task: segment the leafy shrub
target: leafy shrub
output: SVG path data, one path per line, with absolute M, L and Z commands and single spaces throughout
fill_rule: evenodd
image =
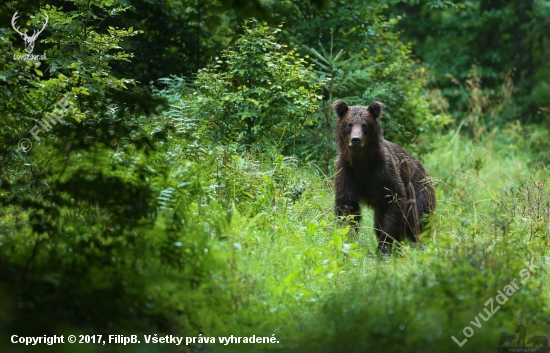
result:
M 284 148 L 287 152 L 292 150 L 294 139 L 303 127 L 313 122 L 313 116 L 318 98 L 318 84 L 310 84 L 311 76 L 310 67 L 294 48 L 285 52 L 286 46 L 278 43 L 275 36 L 281 28 L 273 30 L 252 20 L 245 26 L 245 32 L 236 43 L 233 49 L 228 49 L 208 67 L 199 71 L 196 82 L 200 96 L 199 112 L 202 119 L 208 120 L 213 127 L 212 141 L 223 143 L 236 142 L 261 149 L 270 148 Z

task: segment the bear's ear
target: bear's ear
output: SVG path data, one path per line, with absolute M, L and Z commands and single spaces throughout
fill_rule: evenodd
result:
M 339 118 L 341 118 L 345 115 L 349 108 L 345 102 L 341 100 L 336 100 L 338 101 L 333 102 L 332 106 Z
M 383 106 L 383 104 L 382 103 L 378 101 L 375 101 L 371 103 L 368 108 L 367 108 L 369 112 L 375 119 L 380 117 L 382 112 Z

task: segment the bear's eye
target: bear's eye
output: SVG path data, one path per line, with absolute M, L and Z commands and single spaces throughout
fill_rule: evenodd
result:
M 353 124 L 349 123 L 347 125 L 348 130 L 349 128 L 350 130 L 353 126 Z

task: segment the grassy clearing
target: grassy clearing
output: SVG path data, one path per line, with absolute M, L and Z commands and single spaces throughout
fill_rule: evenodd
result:
M 235 207 L 227 236 L 216 243 L 216 252 L 224 255 L 230 271 L 218 279 L 230 291 L 235 315 L 227 327 L 227 335 L 276 334 L 285 351 L 375 351 L 410 352 L 436 348 L 454 352 L 460 348 L 450 338 L 464 339 L 463 328 L 469 325 L 475 331 L 462 350 L 481 352 L 495 348 L 500 334 L 512 333 L 519 320 L 531 328 L 527 335 L 549 333 L 550 308 L 546 299 L 550 293 L 548 270 L 544 267 L 550 236 L 550 189 L 547 184 L 549 172 L 545 169 L 536 170 L 529 151 L 512 129 L 504 133 L 493 132 L 484 136 L 476 143 L 454 134 L 436 137 L 432 152 L 424 156 L 423 161 L 437 183 L 438 204 L 434 234 L 419 245 L 406 245 L 393 257 L 377 255 L 370 210 L 364 210 L 363 226 L 355 237 L 334 223 L 332 177 L 324 175 L 314 166 L 299 167 L 294 161 L 280 159 L 275 163 L 257 163 L 239 157 L 238 162 L 249 174 L 262 175 L 268 195 L 261 195 L 266 201 L 262 212 L 253 214 L 244 207 Z M 479 329 L 470 323 L 485 308 L 484 304 L 501 290 L 527 266 L 526 262 L 540 266 L 517 292 L 487 321 L 482 320 Z M 293 200 L 277 196 L 298 191 L 303 192 Z M 251 194 L 255 187 L 250 179 Z
M 119 278 L 127 280 L 125 291 L 140 314 L 127 314 L 125 306 L 118 315 L 132 322 L 142 322 L 143 314 L 165 318 L 158 332 L 192 337 L 277 336 L 278 345 L 197 345 L 193 349 L 218 352 L 266 349 L 303 352 L 360 352 L 493 351 L 501 334 L 512 334 L 519 321 L 528 326 L 528 337 L 550 333 L 548 266 L 550 235 L 550 202 L 549 171 L 534 161 L 541 160 L 533 143 L 526 139 L 519 126 L 480 135 L 476 142 L 457 134 L 433 136 L 429 152 L 421 158 L 436 182 L 438 205 L 435 215 L 435 231 L 420 244 L 407 244 L 390 257 L 377 254 L 371 211 L 364 208 L 362 227 L 357 234 L 350 234 L 348 229 L 337 225 L 333 211 L 333 175 L 326 175 L 314 164 L 302 164 L 294 158 L 242 150 L 239 145 L 211 146 L 199 142 L 204 127 L 192 125 L 170 135 L 147 160 L 157 171 L 147 182 L 157 202 L 155 222 L 144 222 L 142 228 L 120 236 L 120 245 L 105 264 L 106 247 L 93 245 L 94 253 L 83 246 L 96 236 L 90 224 L 110 225 L 116 217 L 90 209 L 89 217 L 98 217 L 72 228 L 59 226 L 60 239 L 54 231 L 33 268 L 38 272 L 32 280 L 52 282 L 50 273 L 38 271 L 63 258 L 73 275 L 54 283 L 55 293 L 65 294 L 58 302 L 65 303 L 81 295 L 94 295 L 87 286 L 74 297 L 74 278 L 87 283 L 120 283 Z M 5 258 L 23 268 L 30 257 L 24 250 L 33 248 L 41 239 L 35 240 L 26 216 L 13 208 L 5 208 L 0 221 L 13 235 L 0 239 L 8 245 Z M 484 310 L 489 299 L 495 300 L 499 290 L 509 293 L 506 302 L 489 317 Z M 142 345 L 128 350 L 182 351 L 182 347 Z M 72 271 L 75 255 L 63 248 L 77 249 L 84 270 Z M 108 299 L 121 294 L 114 285 L 112 295 L 102 292 L 96 296 Z M 512 292 L 507 286 L 513 280 L 525 282 Z M 153 324 L 126 333 L 152 332 Z M 60 214 L 69 222 L 83 215 Z M 181 135 L 189 133 L 190 143 L 182 143 Z M 103 312 L 109 312 L 111 300 L 105 300 Z M 116 270 L 125 273 L 123 277 L 111 276 Z M 450 337 L 464 343 L 461 349 Z M 37 316 L 31 307 L 25 314 Z M 126 347 L 111 346 L 114 352 Z M 80 328 L 82 335 L 91 330 Z M 41 298 L 39 291 L 31 299 Z

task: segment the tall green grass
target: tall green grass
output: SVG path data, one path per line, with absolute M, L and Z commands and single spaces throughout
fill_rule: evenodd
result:
M 231 293 L 235 315 L 229 321 L 224 334 L 257 335 L 276 335 L 281 344 L 263 347 L 288 351 L 315 352 L 395 352 L 458 351 L 475 352 L 494 351 L 501 334 L 512 334 L 517 324 L 522 321 L 528 328 L 528 336 L 549 334 L 550 310 L 547 299 L 550 294 L 547 258 L 550 233 L 550 202 L 549 171 L 537 164 L 525 140 L 513 129 L 485 134 L 475 143 L 456 134 L 435 136 L 432 151 L 423 157 L 423 162 L 436 182 L 438 203 L 433 234 L 425 236 L 421 244 L 407 244 L 390 257 L 378 255 L 372 225 L 372 212 L 365 208 L 363 224 L 356 236 L 338 225 L 333 214 L 332 176 L 323 174 L 315 165 L 299 165 L 293 160 L 280 157 L 264 160 L 259 156 L 242 155 L 235 158 L 235 168 L 241 168 L 250 202 L 235 206 L 226 236 L 215 243 L 215 251 L 224 256 L 230 270 L 218 278 L 219 284 Z M 478 312 L 484 314 L 485 304 L 515 278 L 522 279 L 520 271 L 533 265 L 531 276 L 487 322 L 480 320 L 481 327 L 472 326 Z M 473 327 L 474 333 L 461 348 L 452 340 L 451 335 L 463 342 L 465 326 Z M 245 350 L 246 345 L 219 347 L 230 351 Z
M 236 144 L 220 146 L 207 141 L 210 123 L 196 118 L 193 104 L 175 103 L 170 110 L 144 124 L 144 132 L 153 135 L 163 131 L 154 151 L 142 163 L 149 179 L 135 178 L 148 192 L 151 210 L 131 233 L 120 235 L 120 251 L 105 265 L 104 246 L 95 246 L 81 263 L 94 281 L 68 279 L 63 281 L 61 305 L 75 302 L 105 285 L 118 295 L 118 302 L 109 300 L 113 295 L 100 296 L 105 306 L 92 312 L 106 316 L 98 319 L 86 317 L 62 327 L 64 333 L 90 333 L 102 323 L 114 321 L 117 326 L 100 332 L 118 333 L 124 323 L 143 324 L 127 334 L 151 333 L 211 337 L 242 336 L 277 336 L 278 344 L 195 344 L 191 350 L 218 351 L 274 350 L 304 352 L 493 352 L 501 334 L 512 334 L 520 321 L 528 327 L 528 336 L 550 334 L 548 267 L 550 232 L 550 173 L 541 162 L 540 138 L 527 138 L 527 129 L 518 125 L 478 134 L 475 140 L 454 132 L 432 136 L 422 160 L 435 182 L 438 202 L 432 233 L 424 235 L 420 244 L 405 244 L 388 257 L 377 253 L 371 210 L 363 209 L 363 222 L 357 234 L 337 223 L 333 210 L 333 177 L 317 165 L 270 152 L 259 153 Z M 76 223 L 83 206 L 68 208 L 56 222 L 79 225 L 50 232 L 54 235 L 70 232 L 71 236 L 56 238 L 54 250 L 74 247 L 109 231 L 111 213 L 98 211 L 91 204 L 87 222 Z M 32 255 L 34 235 L 27 215 L 14 208 L 2 208 L 0 223 L 7 235 L 0 239 L 14 249 L 1 259 L 17 264 L 13 273 Z M 478 318 L 490 300 L 527 269 L 530 276 L 488 321 Z M 140 345 L 130 347 L 108 346 L 110 351 L 183 351 L 189 347 Z M 11 333 L 16 319 L 26 323 L 19 312 L 0 312 L 0 323 Z M 50 324 L 52 306 L 40 305 L 40 325 Z M 111 159 L 103 158 L 106 163 L 88 163 L 98 169 L 127 171 L 131 168 L 110 168 Z M 463 343 L 465 326 L 474 332 L 460 348 L 451 337 Z M 41 292 L 20 287 L 21 293 L 42 299 Z M 69 270 L 77 256 L 63 251 Z M 37 283 L 52 282 L 56 277 L 37 276 Z M 40 250 L 40 257 L 49 257 L 49 248 Z M 88 346 L 89 351 L 103 351 L 101 346 Z M 37 270 L 49 271 L 49 267 L 36 265 Z M 29 306 L 28 317 L 38 311 Z M 73 271 L 80 279 L 84 271 Z M 124 291 L 113 285 L 122 283 Z

